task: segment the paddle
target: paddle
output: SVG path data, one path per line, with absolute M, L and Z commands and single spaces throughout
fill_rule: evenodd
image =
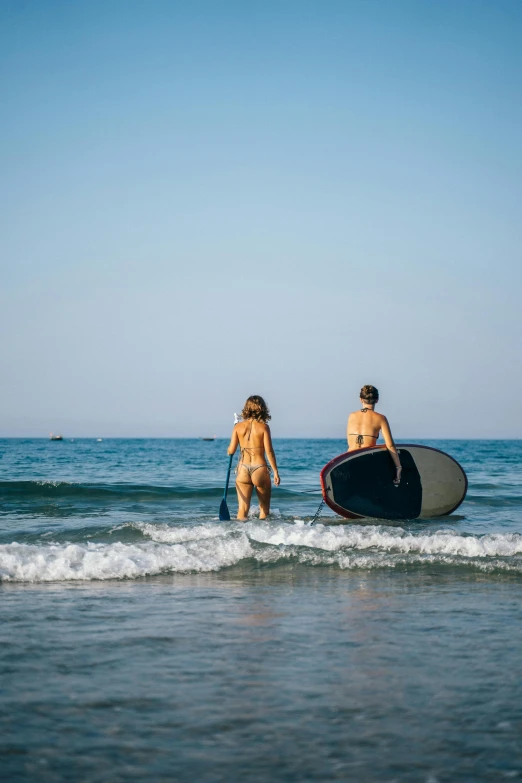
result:
M 229 482 L 231 470 L 233 455 L 230 455 L 227 474 L 226 481 L 223 498 L 220 505 L 219 514 L 219 521 L 230 521 L 231 517 L 229 511 L 226 500 L 227 496 Z

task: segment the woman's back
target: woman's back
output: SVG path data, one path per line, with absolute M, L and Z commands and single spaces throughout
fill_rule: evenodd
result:
M 279 486 L 280 480 L 269 427 L 267 423 L 271 418 L 269 410 L 263 398 L 258 395 L 252 395 L 247 400 L 242 411 L 243 420 L 234 426 L 228 451 L 228 455 L 233 455 L 239 446 L 241 454 L 236 470 L 236 487 L 238 495 L 238 519 L 244 520 L 248 518 L 252 493 L 255 486 L 260 506 L 260 519 L 265 519 L 269 513 L 271 493 L 270 465 L 274 474 L 274 483 Z
M 363 408 L 353 412 L 349 415 L 347 431 L 349 450 L 371 446 L 375 445 L 376 440 L 383 425 L 383 420 L 385 417 L 371 409 L 367 408 Z
M 266 423 L 249 419 L 235 425 L 244 464 L 248 464 L 258 459 L 260 454 L 264 454 L 265 450 L 265 435 L 267 431 L 267 425 Z
M 396 476 L 394 483 L 399 485 L 402 469 L 398 453 L 396 449 L 386 416 L 376 412 L 374 408 L 379 399 L 378 389 L 370 384 L 362 387 L 360 397 L 362 408 L 351 413 L 348 418 L 347 429 L 347 442 L 349 451 L 375 446 L 381 429 L 387 450 L 392 458 L 396 468 Z

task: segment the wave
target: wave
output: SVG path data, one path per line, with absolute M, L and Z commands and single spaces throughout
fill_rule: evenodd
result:
M 118 483 L 76 483 L 54 480 L 23 480 L 21 481 L 0 481 L 0 502 L 14 506 L 19 503 L 21 509 L 32 503 L 59 503 L 63 501 L 68 505 L 76 503 L 80 505 L 143 502 L 160 505 L 185 500 L 219 501 L 223 493 L 223 486 L 210 486 L 184 485 L 172 486 L 148 484 Z M 474 494 L 468 493 L 466 500 L 467 505 L 496 508 L 517 507 L 522 505 L 522 496 L 507 486 L 502 495 Z M 302 489 L 295 487 L 277 488 L 273 490 L 274 498 L 299 499 L 320 499 L 320 490 Z
M 340 528 L 323 525 L 312 526 L 300 521 L 293 523 L 251 521 L 247 523 L 209 523 L 192 526 L 155 525 L 148 523 L 129 523 L 113 530 L 132 527 L 142 535 L 140 542 L 37 544 L 12 543 L 0 545 L 0 580 L 19 582 L 131 579 L 168 573 L 183 573 L 216 571 L 249 562 L 261 565 L 275 565 L 292 562 L 310 566 L 325 566 L 343 569 L 368 569 L 426 565 L 466 567 L 488 572 L 499 570 L 522 573 L 522 534 L 508 534 L 462 535 L 450 530 L 441 530 L 431 533 L 412 533 L 399 528 L 390 529 L 382 526 L 352 526 Z
M 53 499 L 104 500 L 159 500 L 201 498 L 220 499 L 223 494 L 223 487 L 173 486 L 121 483 L 108 484 L 104 483 L 72 483 L 64 481 L 46 480 L 39 480 L 29 481 L 0 481 L 0 499 Z M 277 489 L 276 492 L 291 497 L 299 497 L 306 493 L 290 489 Z
M 479 495 L 467 494 L 466 499 L 466 504 L 501 508 L 509 506 L 518 506 L 522 505 L 522 497 L 518 492 L 518 488 L 513 488 L 509 491 L 505 491 L 502 495 L 495 497 L 491 495 Z
M 223 489 L 218 487 L 173 487 L 157 485 L 147 485 L 120 483 L 109 484 L 101 483 L 71 483 L 63 481 L 46 480 L 30 481 L 0 482 L 0 497 L 58 498 L 88 499 L 125 499 L 142 498 L 153 499 L 186 498 L 197 496 L 218 497 L 222 494 Z

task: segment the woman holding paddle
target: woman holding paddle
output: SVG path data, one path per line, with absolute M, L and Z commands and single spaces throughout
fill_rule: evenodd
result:
M 247 519 L 253 491 L 255 487 L 260 507 L 260 519 L 265 519 L 269 513 L 270 509 L 271 489 L 270 466 L 274 474 L 274 482 L 277 487 L 280 481 L 275 454 L 273 448 L 270 429 L 267 423 L 271 418 L 269 410 L 262 396 L 254 395 L 248 398 L 242 411 L 242 421 L 234 425 L 228 452 L 231 458 L 239 446 L 240 450 L 240 457 L 237 469 L 236 486 L 239 505 L 237 519 L 243 521 Z
M 348 419 L 347 430 L 348 451 L 375 446 L 381 430 L 387 448 L 396 468 L 396 477 L 393 482 L 397 485 L 400 483 L 402 470 L 400 460 L 386 416 L 375 411 L 375 406 L 379 399 L 379 394 L 377 388 L 371 385 L 364 385 L 360 393 L 361 409 L 350 414 Z

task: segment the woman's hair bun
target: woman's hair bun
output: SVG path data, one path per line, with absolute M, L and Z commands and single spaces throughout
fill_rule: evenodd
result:
M 372 385 L 364 385 L 361 390 L 360 395 L 361 399 L 370 404 L 378 402 L 379 397 L 379 393 L 377 388 Z

